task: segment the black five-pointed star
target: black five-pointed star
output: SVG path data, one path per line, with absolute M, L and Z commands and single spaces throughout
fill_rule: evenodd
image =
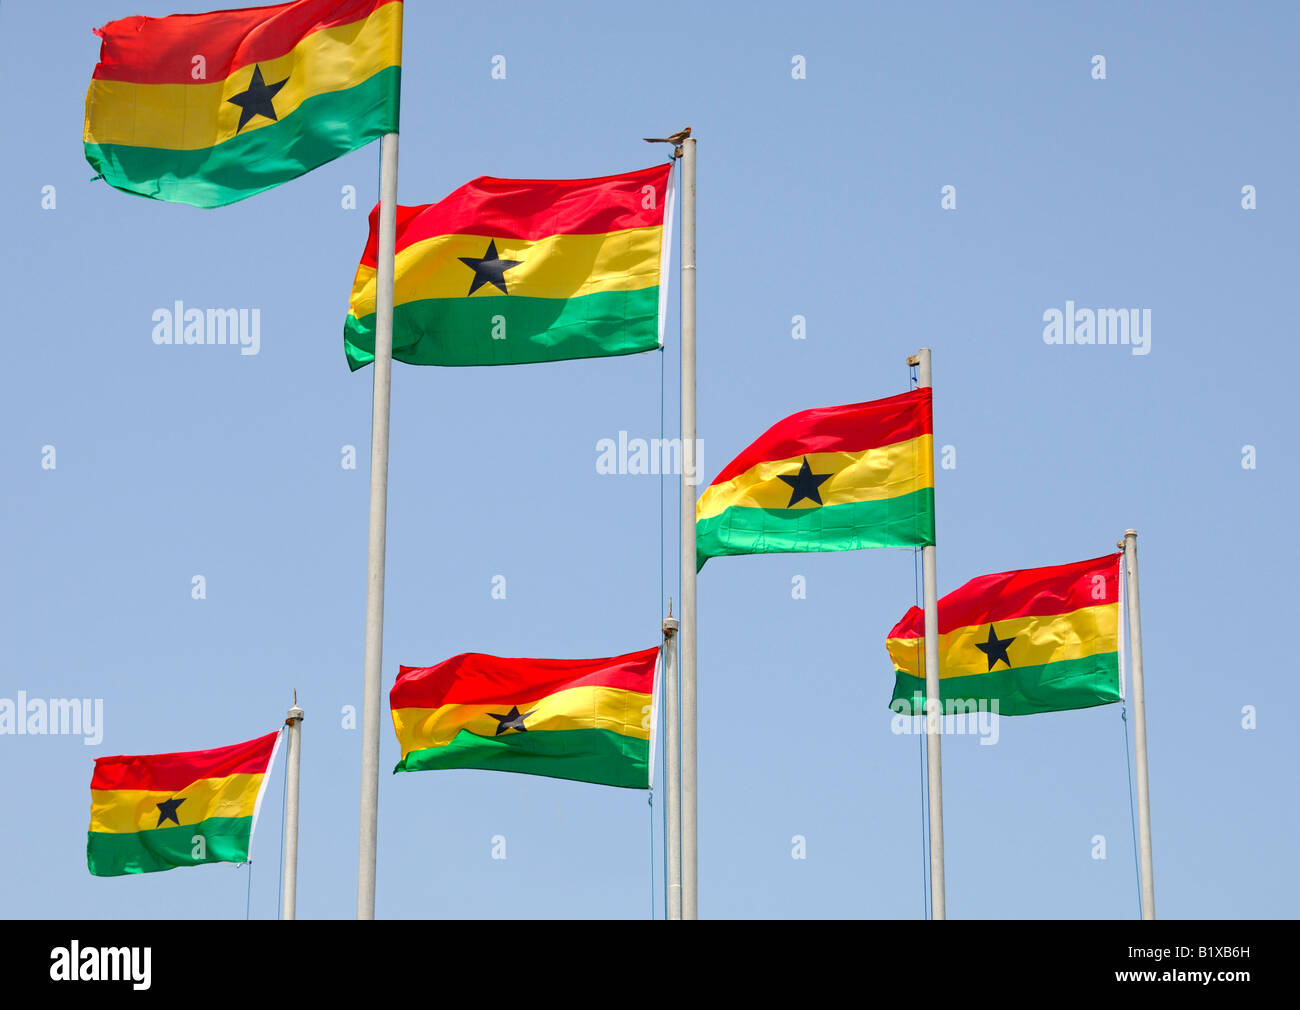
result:
M 499 723 L 495 735 L 500 735 L 511 729 L 524 733 L 527 729 L 523 722 L 532 712 L 520 713 L 517 706 L 512 706 L 510 713 L 500 714 L 489 713 L 493 719 L 497 719 Z
M 159 814 L 156 827 L 160 827 L 164 822 L 169 820 L 179 825 L 177 809 L 181 804 L 185 802 L 184 798 L 172 798 L 157 804 Z
M 266 85 L 259 66 L 256 65 L 249 87 L 246 91 L 227 100 L 230 103 L 240 106 L 241 110 L 237 133 L 241 131 L 254 116 L 260 115 L 277 122 L 278 117 L 273 105 L 273 99 L 287 82 L 287 78 L 275 84 Z
M 522 262 L 500 258 L 495 246 L 495 240 L 491 239 L 483 258 L 458 257 L 462 263 L 474 270 L 474 274 L 469 291 L 470 296 L 483 285 L 490 282 L 504 294 L 508 294 L 504 273 Z
M 792 489 L 791 497 L 787 507 L 792 507 L 798 502 L 806 498 L 819 505 L 823 505 L 819 490 L 820 486 L 834 474 L 814 474 L 805 455 L 800 470 L 794 475 L 779 475 L 781 480 L 787 483 Z
M 997 638 L 994 626 L 990 624 L 987 641 L 983 643 L 975 643 L 977 648 L 984 652 L 987 658 L 988 666 L 988 671 L 992 671 L 997 661 L 1004 661 L 1007 666 L 1011 667 L 1007 649 L 1010 644 L 1015 640 L 1016 635 L 1006 639 Z

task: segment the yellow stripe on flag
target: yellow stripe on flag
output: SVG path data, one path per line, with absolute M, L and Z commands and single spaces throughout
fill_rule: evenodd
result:
M 902 442 L 858 452 L 807 453 L 806 458 L 813 474 L 832 474 L 818 489 L 824 506 L 890 499 L 933 486 L 932 459 L 932 436 L 928 434 Z M 797 475 L 805 457 L 799 456 L 783 460 L 762 462 L 730 480 L 707 488 L 697 504 L 697 521 L 717 515 L 731 507 L 799 510 L 819 507 L 815 501 L 805 498 L 790 506 L 792 486 L 779 477 Z
M 489 282 L 479 287 L 472 297 L 524 297 L 568 299 L 599 292 L 639 290 L 659 284 L 661 225 L 596 235 L 555 235 L 534 241 L 473 235 L 443 235 L 418 242 L 396 253 L 395 304 L 434 298 L 462 298 L 468 296 L 475 272 L 459 258 L 482 258 L 493 241 L 500 259 L 520 261 L 504 273 L 508 295 Z M 351 314 L 359 319 L 375 312 L 376 270 L 363 264 L 356 273 L 350 304 Z
M 400 65 L 400 22 L 403 5 L 394 3 L 382 6 L 366 18 L 344 25 L 322 29 L 303 38 L 293 50 L 281 57 L 240 68 L 223 80 L 191 84 L 144 84 L 93 78 L 86 100 L 85 142 L 178 150 L 197 150 L 211 147 L 244 133 L 275 125 L 276 121 L 258 114 L 238 130 L 242 109 L 228 99 L 248 90 L 256 68 L 266 85 L 286 82 L 271 100 L 279 121 L 284 119 L 309 97 L 354 87 L 386 68 Z
M 391 711 L 403 758 L 412 751 L 448 745 L 462 729 L 481 736 L 494 737 L 502 723 L 489 714 L 506 715 L 515 706 L 524 718 L 525 732 L 589 729 L 604 729 L 632 738 L 648 740 L 652 697 L 648 694 L 605 686 L 585 686 L 558 691 L 535 702 L 514 706 L 502 703 L 469 705 L 451 704 L 435 708 L 398 708 Z M 520 731 L 512 729 L 505 732 L 511 736 Z
M 1078 610 L 1064 615 L 1016 618 L 991 622 L 998 640 L 1013 639 L 1006 647 L 1011 668 L 1029 667 L 1113 652 L 1118 648 L 1118 604 L 1113 603 Z M 999 659 L 991 672 L 986 654 L 976 645 L 988 642 L 990 623 L 962 627 L 940 636 L 939 656 L 940 674 L 943 679 L 989 674 L 1008 666 Z M 919 678 L 924 678 L 922 638 L 889 638 L 885 644 L 897 670 Z
M 175 809 L 180 825 L 194 824 L 208 817 L 251 817 L 264 774 L 237 773 L 228 776 L 200 779 L 176 792 L 149 790 L 92 790 L 91 832 L 128 833 L 176 825 L 170 818 L 162 824 L 158 823 L 160 812 L 157 804 L 176 799 L 184 799 Z

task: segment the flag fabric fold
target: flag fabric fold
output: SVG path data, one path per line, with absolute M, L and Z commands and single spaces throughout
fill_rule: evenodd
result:
M 1120 701 L 1119 668 L 1121 553 L 1076 563 L 979 576 L 938 600 L 940 696 L 944 713 L 973 710 L 983 703 L 1002 715 L 1021 715 L 1090 707 Z M 889 633 L 885 644 L 897 674 L 891 707 L 901 713 L 922 714 L 925 698 L 923 611 L 914 605 Z
M 716 477 L 697 502 L 697 569 L 713 556 L 919 546 L 935 543 L 931 389 L 922 388 L 887 399 L 804 411 L 781 420 L 750 445 Z
M 134 16 L 111 22 L 99 30 L 102 51 L 86 97 L 84 139 L 86 158 L 111 186 L 140 196 L 204 207 L 225 205 L 277 186 L 398 129 L 403 8 L 401 0 L 299 0 L 279 5 L 162 17 Z
M 256 819 L 280 735 L 277 731 L 247 742 L 209 750 L 149 755 L 124 755 L 96 758 L 91 787 L 91 819 L 86 858 L 91 875 L 105 876 L 153 872 L 214 862 L 246 862 L 249 856 Z
M 408 364 L 458 366 L 515 364 L 638 353 L 661 346 L 672 197 L 670 163 L 620 175 L 579 180 L 522 180 L 481 177 L 464 185 L 436 204 L 397 207 L 393 357 Z M 345 353 L 354 371 L 373 361 L 377 289 L 378 210 L 371 212 L 369 239 L 356 273 L 344 330 Z
M 402 756 L 394 772 L 463 768 L 510 771 L 631 788 L 649 789 L 650 766 L 649 753 L 659 648 L 619 656 L 585 660 L 521 659 L 466 653 L 430 667 L 402 667 L 389 697 L 393 721 Z

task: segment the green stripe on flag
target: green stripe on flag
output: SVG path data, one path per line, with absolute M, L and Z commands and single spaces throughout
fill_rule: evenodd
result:
M 985 674 L 944 678 L 940 682 L 940 696 L 945 715 L 965 711 L 967 706 L 956 706 L 957 702 L 997 701 L 999 715 L 1014 716 L 1092 707 L 1120 701 L 1117 652 L 1109 652 L 1081 658 L 1018 668 L 1002 668 Z M 896 670 L 896 681 L 891 707 L 903 714 L 922 714 L 925 700 L 925 684 L 923 679 Z
M 477 769 L 515 772 L 639 789 L 648 788 L 648 741 L 600 729 L 579 729 L 512 733 L 497 737 L 482 737 L 462 729 L 448 745 L 409 752 L 393 772 L 447 769 Z
M 92 875 L 105 876 L 152 872 L 216 862 L 246 862 L 248 857 L 252 817 L 212 817 L 191 825 L 171 826 L 131 833 L 88 832 L 87 862 Z
M 636 290 L 601 292 L 565 299 L 506 296 L 424 299 L 399 304 L 394 307 L 393 357 L 413 365 L 468 366 L 518 364 L 637 353 L 658 348 L 659 286 Z M 349 315 L 345 323 L 345 349 L 352 371 L 373 362 L 375 314 L 359 318 Z
M 934 543 L 934 489 L 925 488 L 893 498 L 803 509 L 770 509 L 734 507 L 697 522 L 697 569 L 710 557 L 750 554 L 853 550 L 858 549 L 921 546 Z

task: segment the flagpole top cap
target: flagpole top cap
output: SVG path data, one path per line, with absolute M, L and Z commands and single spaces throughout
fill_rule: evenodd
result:
M 1131 536 L 1136 538 L 1137 534 L 1137 530 L 1131 528 L 1126 530 L 1124 535 L 1126 538 Z
M 286 725 L 296 721 L 301 721 L 304 717 L 304 710 L 295 704 L 287 710 Z
M 678 619 L 670 616 L 664 619 L 662 625 L 662 630 L 666 636 L 670 636 L 674 634 L 679 630 L 680 624 Z

